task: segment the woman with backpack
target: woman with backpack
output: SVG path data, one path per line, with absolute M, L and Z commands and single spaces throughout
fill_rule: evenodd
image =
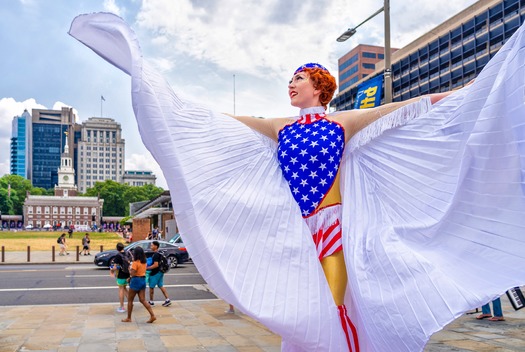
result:
M 66 237 L 65 239 L 66 234 L 64 233 L 62 233 L 60 237 L 57 240 L 58 245 L 59 243 L 60 250 L 59 254 L 60 256 L 69 255 L 68 251 L 67 253 Z
M 150 305 L 146 300 L 145 296 L 146 282 L 145 278 L 146 272 L 146 256 L 143 249 L 138 246 L 134 248 L 133 255 L 133 261 L 130 267 L 130 274 L 128 296 L 128 309 L 127 318 L 122 320 L 122 322 L 132 322 L 131 318 L 133 307 L 133 302 L 136 295 L 138 294 L 139 300 L 148 311 L 150 314 L 150 318 L 146 323 L 153 323 L 156 319 L 153 311 Z
M 116 276 L 116 280 L 119 290 L 119 300 L 120 304 L 117 310 L 118 313 L 124 313 L 127 311 L 124 307 L 124 298 L 128 296 L 128 291 L 127 286 L 130 275 L 129 271 L 130 263 L 129 256 L 124 250 L 124 246 L 121 242 L 116 245 L 116 248 L 119 253 L 113 260 L 113 264 L 111 266 L 111 270 L 112 274 Z

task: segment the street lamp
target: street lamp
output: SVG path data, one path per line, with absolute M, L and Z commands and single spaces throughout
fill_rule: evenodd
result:
M 362 22 L 353 28 L 350 28 L 338 37 L 337 40 L 339 42 L 344 42 L 356 33 L 356 29 L 363 24 L 383 11 L 384 11 L 385 42 L 384 49 L 384 61 L 385 65 L 384 72 L 384 86 L 385 84 L 384 102 L 388 103 L 392 102 L 392 88 L 391 65 L 391 57 L 390 34 L 390 15 L 389 0 L 384 0 L 384 6 L 377 11 Z

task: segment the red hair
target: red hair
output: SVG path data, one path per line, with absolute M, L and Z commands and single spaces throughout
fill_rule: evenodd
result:
M 328 104 L 332 99 L 337 86 L 335 78 L 328 71 L 318 68 L 305 68 L 301 71 L 308 73 L 309 77 L 313 84 L 314 88 L 321 91 L 319 98 L 320 102 L 326 110 Z

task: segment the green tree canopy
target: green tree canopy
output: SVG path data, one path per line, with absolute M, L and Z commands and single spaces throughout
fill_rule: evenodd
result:
M 163 189 L 154 185 L 132 186 L 125 184 L 121 184 L 111 180 L 107 180 L 103 182 L 97 182 L 94 187 L 88 189 L 84 195 L 85 196 L 98 196 L 102 199 L 104 199 L 103 214 L 105 216 L 127 216 L 129 213 L 129 203 L 149 200 L 158 196 L 164 191 Z
M 23 206 L 27 192 L 33 189 L 30 181 L 21 176 L 6 174 L 0 178 L 0 209 L 2 214 L 19 215 L 23 214 Z

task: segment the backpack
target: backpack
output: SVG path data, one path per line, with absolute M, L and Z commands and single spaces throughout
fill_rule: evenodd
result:
M 57 240 L 57 243 L 60 244 L 62 243 L 61 239 L 61 235 Z
M 158 254 L 160 254 L 159 267 L 160 272 L 165 273 L 169 271 L 170 269 L 170 264 L 167 258 L 161 253 Z
M 119 253 L 122 259 L 122 263 L 123 263 L 120 269 L 123 273 L 125 273 L 129 274 L 129 270 L 131 263 L 132 260 L 128 251 L 123 253 Z

